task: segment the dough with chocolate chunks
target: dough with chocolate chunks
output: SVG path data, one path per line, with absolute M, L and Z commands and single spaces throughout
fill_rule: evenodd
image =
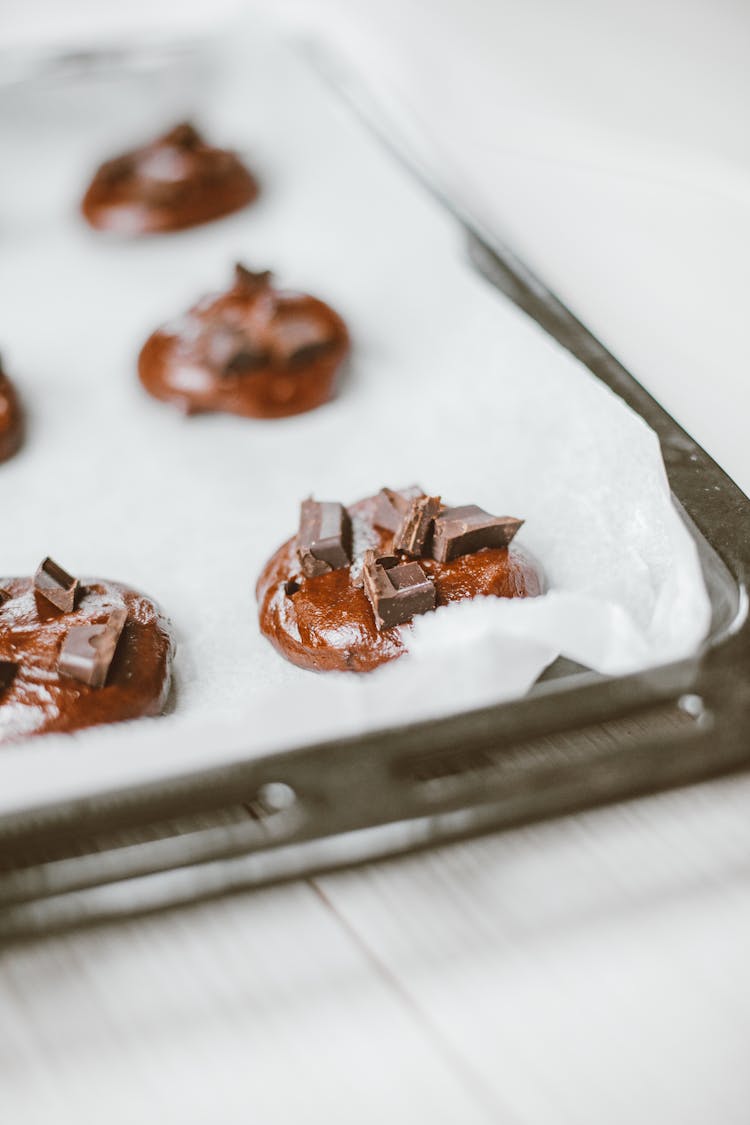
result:
M 62 613 L 35 590 L 33 578 L 0 579 L 0 714 L 0 745 L 35 734 L 74 731 L 100 724 L 161 714 L 169 693 L 174 645 L 169 622 L 149 598 L 117 582 L 82 579 L 73 612 Z M 104 623 L 114 610 L 124 608 L 128 614 L 103 686 L 97 688 L 58 672 L 59 655 L 71 627 Z
M 93 228 L 130 236 L 181 230 L 219 218 L 239 210 L 253 201 L 259 192 L 256 180 L 233 152 L 214 147 L 207 143 L 192 125 L 185 122 L 144 146 L 107 161 L 96 172 L 83 198 L 80 211 Z
M 23 413 L 17 393 L 11 381 L 3 371 L 0 363 L 0 462 L 7 460 L 17 452 L 23 442 Z
M 309 578 L 303 575 L 297 550 L 297 536 L 284 543 L 268 561 L 256 585 L 260 630 L 288 661 L 308 670 L 367 672 L 402 655 L 407 647 L 399 627 L 378 630 L 371 605 L 362 586 L 361 573 L 366 550 L 373 549 L 377 557 L 392 555 L 394 532 L 375 525 L 378 497 L 370 497 L 348 507 L 352 533 L 351 565 Z M 419 557 L 418 564 L 435 585 L 437 606 L 477 596 L 520 597 L 535 596 L 543 592 L 543 575 L 536 561 L 513 541 L 508 547 L 487 548 L 441 563 L 430 557 Z M 406 490 L 401 495 L 414 494 L 414 490 Z
M 255 273 L 237 265 L 233 287 L 218 296 L 204 298 L 181 319 L 154 332 L 142 349 L 138 363 L 140 381 L 153 397 L 172 403 L 187 413 L 226 412 L 254 418 L 276 418 L 309 411 L 325 403 L 333 394 L 336 377 L 349 346 L 347 329 L 341 318 L 327 305 L 312 296 L 278 290 L 272 285 L 270 272 Z

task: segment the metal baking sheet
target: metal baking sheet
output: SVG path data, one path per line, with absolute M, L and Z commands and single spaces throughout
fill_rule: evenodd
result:
M 746 765 L 750 636 L 746 619 L 745 575 L 750 557 L 750 505 L 746 497 L 581 324 L 491 233 L 480 229 L 469 216 L 458 214 L 473 262 L 483 275 L 568 349 L 648 422 L 659 436 L 674 497 L 697 544 L 712 607 L 711 635 L 695 657 L 637 675 L 608 679 L 560 663 L 527 698 L 451 718 L 336 741 L 66 802 L 11 813 L 0 819 L 2 934 L 15 935 L 35 929 L 144 909 L 353 862 L 720 773 Z

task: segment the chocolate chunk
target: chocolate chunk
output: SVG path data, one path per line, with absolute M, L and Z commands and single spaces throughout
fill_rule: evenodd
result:
M 209 366 L 223 373 L 233 358 L 242 348 L 245 342 L 245 337 L 241 330 L 231 326 L 222 324 L 212 328 L 204 334 L 201 342 L 205 359 Z
M 196 148 L 204 143 L 203 138 L 192 124 L 188 122 L 184 122 L 179 124 L 161 137 L 158 143 L 168 145 L 172 145 L 179 148 L 188 149 Z
M 18 670 L 18 664 L 12 661 L 4 659 L 0 661 L 0 698 L 10 686 Z
M 380 527 L 395 533 L 400 526 L 405 512 L 408 508 L 408 503 L 398 493 L 384 487 L 378 494 L 375 500 L 374 522 L 375 526 Z
M 12 594 L 7 589 L 0 587 L 0 608 L 8 601 L 12 599 Z
M 436 591 L 433 581 L 427 577 L 418 562 L 401 563 L 395 556 L 376 557 L 372 549 L 365 552 L 363 568 L 364 591 L 372 607 L 378 631 L 409 622 L 415 615 L 427 612 L 435 608 L 436 600 Z
M 34 585 L 35 591 L 51 604 L 63 613 L 71 612 L 74 608 L 75 600 L 79 585 L 78 579 L 74 578 L 48 556 L 40 564 L 34 576 Z
M 269 288 L 273 276 L 271 271 L 254 272 L 246 268 L 240 263 L 235 263 L 235 287 L 247 292 L 254 292 Z
M 244 374 L 264 367 L 268 362 L 269 358 L 268 353 L 260 350 L 254 350 L 246 346 L 239 350 L 226 364 L 224 368 L 225 374 Z
M 224 375 L 237 375 L 260 369 L 269 362 L 269 353 L 263 349 L 255 346 L 243 331 L 228 325 L 221 325 L 205 335 L 204 352 L 205 360 L 215 371 Z
M 288 367 L 293 368 L 302 367 L 309 363 L 313 362 L 326 353 L 337 346 L 337 341 L 334 338 L 302 346 L 287 357 L 285 361 Z
M 310 498 L 302 502 L 297 543 L 297 551 L 304 574 L 308 577 L 315 577 L 336 569 L 348 567 L 351 557 L 351 520 L 345 508 L 337 502 L 317 502 Z
M 432 534 L 433 521 L 441 509 L 440 497 L 429 497 L 425 496 L 411 500 L 407 509 L 395 534 L 393 545 L 395 550 L 401 551 L 414 557 L 422 556 Z
M 422 489 L 415 485 L 396 491 L 384 487 L 378 494 L 375 501 L 374 525 L 393 532 L 397 532 L 403 520 L 404 515 L 408 512 L 411 500 L 425 495 Z
M 434 520 L 433 530 L 432 557 L 440 562 L 447 562 L 461 555 L 475 552 L 483 548 L 500 548 L 508 546 L 524 521 L 509 517 L 495 517 L 474 504 L 444 509 Z
M 73 626 L 68 632 L 62 647 L 58 662 L 58 670 L 61 674 L 75 679 L 97 689 L 104 686 L 115 651 L 127 619 L 127 611 L 124 607 L 112 611 L 105 624 Z
M 269 327 L 269 342 L 274 356 L 280 363 L 292 366 L 301 365 L 320 354 L 336 343 L 329 323 L 324 319 L 299 310 L 287 311 L 277 310 Z

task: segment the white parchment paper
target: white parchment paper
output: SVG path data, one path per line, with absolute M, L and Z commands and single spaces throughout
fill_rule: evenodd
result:
M 187 61 L 167 74 L 118 76 L 97 85 L 17 91 L 0 105 L 4 173 L 0 181 L 0 335 L 8 369 L 22 389 L 31 423 L 24 453 L 0 468 L 1 572 L 28 575 L 46 553 L 76 574 L 122 579 L 154 596 L 172 618 L 178 639 L 173 713 L 167 718 L 26 745 L 24 762 L 61 752 L 110 771 L 186 750 L 186 730 L 194 758 L 285 745 L 324 734 L 521 695 L 559 652 L 605 674 L 643 668 L 694 652 L 707 631 L 710 611 L 694 546 L 671 503 L 657 440 L 649 428 L 534 325 L 470 270 L 456 226 L 363 131 L 301 59 L 267 33 L 253 32 Z M 396 487 L 416 481 L 454 503 L 470 502 L 527 520 L 517 539 L 543 562 L 551 593 L 529 602 L 480 601 L 451 607 L 416 620 L 409 657 L 369 677 L 314 676 L 285 663 L 259 634 L 253 584 L 268 555 L 296 528 L 299 499 L 307 495 L 350 502 L 387 484 Z M 139 346 L 156 325 L 184 311 L 202 293 L 228 285 L 235 258 L 332 302 L 350 325 L 355 349 L 336 401 L 314 413 L 283 421 L 257 422 L 225 416 L 187 419 L 142 393 L 134 371 Z M 188 113 L 213 137 L 242 149 L 264 183 L 261 201 L 241 214 L 195 231 L 130 243 L 95 235 L 76 218 L 76 202 L 91 166 Z M 0 767 L 10 770 L 22 752 L 8 748 Z

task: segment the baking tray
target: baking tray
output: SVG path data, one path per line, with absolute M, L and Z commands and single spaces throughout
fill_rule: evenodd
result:
M 512 251 L 446 194 L 380 124 L 352 85 L 318 53 L 315 60 L 369 125 L 447 207 L 464 230 L 471 262 L 481 274 L 564 346 L 650 425 L 659 437 L 674 501 L 696 543 L 712 607 L 710 634 L 696 656 L 634 675 L 605 679 L 560 659 L 525 698 L 438 720 L 419 722 L 224 765 L 5 814 L 0 819 L 0 938 L 7 939 L 112 918 L 357 863 L 702 779 L 745 767 L 750 759 L 750 623 L 747 618 L 746 574 L 750 560 L 750 501 L 713 461 Z

